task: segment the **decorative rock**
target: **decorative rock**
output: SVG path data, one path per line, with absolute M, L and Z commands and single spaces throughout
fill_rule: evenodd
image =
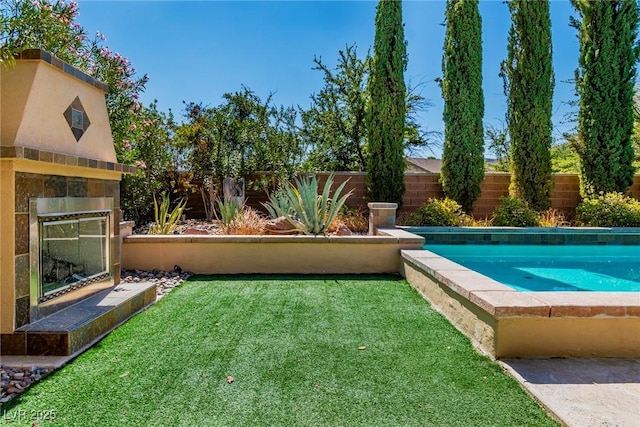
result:
M 158 298 L 162 297 L 171 291 L 174 287 L 178 286 L 188 279 L 193 274 L 189 272 L 178 273 L 175 271 L 167 272 L 156 270 L 148 272 L 137 270 L 133 271 L 129 270 L 123 270 L 121 273 L 121 280 L 124 282 L 148 282 L 156 284 L 156 294 Z
M 207 230 L 203 229 L 201 229 L 190 227 L 192 228 L 188 228 L 181 234 L 190 235 L 208 235 L 210 234 Z
M 337 236 L 347 236 L 352 235 L 352 233 L 350 229 L 343 223 L 340 223 L 336 230 L 334 234 Z
M 267 221 L 265 225 L 265 235 L 289 235 L 298 234 L 298 230 L 284 217 L 278 217 L 278 218 Z
M 36 367 L 28 368 L 14 368 L 2 365 L 0 371 L 0 402 L 5 403 L 11 400 L 16 394 L 24 392 L 31 384 L 41 379 L 43 375 L 50 372 L 46 369 Z

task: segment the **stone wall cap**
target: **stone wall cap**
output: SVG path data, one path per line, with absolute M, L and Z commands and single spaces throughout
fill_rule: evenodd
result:
M 15 60 L 39 60 L 47 63 L 65 73 L 106 93 L 109 92 L 108 85 L 81 71 L 75 67 L 63 61 L 47 51 L 40 49 L 27 49 L 15 55 Z
M 369 202 L 368 205 L 369 209 L 397 209 L 398 205 L 397 203 L 377 202 Z

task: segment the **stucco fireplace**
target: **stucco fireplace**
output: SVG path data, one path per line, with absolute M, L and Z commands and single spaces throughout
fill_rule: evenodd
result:
M 107 86 L 42 50 L 28 50 L 18 56 L 14 67 L 0 71 L 0 354 L 70 354 L 107 330 L 110 324 L 123 320 L 127 310 L 118 310 L 119 315 L 109 314 L 107 309 L 86 307 L 75 312 L 70 309 L 115 288 L 120 282 L 119 222 L 120 218 L 120 181 L 123 174 L 136 171 L 133 167 L 117 163 L 105 101 Z M 77 313 L 93 311 L 104 318 L 98 327 Z M 72 336 L 75 327 L 83 329 L 78 336 Z M 140 301 L 149 303 L 149 295 Z

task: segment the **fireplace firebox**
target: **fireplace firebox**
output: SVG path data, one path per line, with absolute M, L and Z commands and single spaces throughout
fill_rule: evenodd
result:
M 111 246 L 114 235 L 113 207 L 113 198 L 90 197 L 92 198 L 64 197 L 62 198 L 34 198 L 29 201 L 31 304 L 31 319 L 38 319 L 86 295 L 113 284 L 111 254 L 112 250 Z M 84 292 L 71 292 L 84 289 Z M 74 295 L 73 299 L 69 298 L 70 293 Z

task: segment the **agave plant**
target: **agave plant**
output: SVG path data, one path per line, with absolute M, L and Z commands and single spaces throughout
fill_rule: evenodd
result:
M 270 219 L 275 219 L 281 216 L 287 216 L 280 213 L 284 212 L 287 214 L 291 214 L 293 210 L 288 197 L 287 193 L 287 189 L 284 187 L 280 187 L 277 191 L 269 195 L 269 201 L 266 203 L 262 203 L 269 215 Z
M 172 211 L 170 211 L 170 203 L 169 196 L 164 192 L 161 193 L 161 201 L 159 204 L 154 194 L 154 211 L 155 223 L 149 227 L 148 234 L 173 234 L 173 233 L 179 222 L 187 203 L 185 199 L 180 199 Z
M 295 227 L 303 233 L 315 235 L 325 233 L 347 199 L 352 194 L 352 190 L 341 196 L 346 181 L 337 188 L 332 197 L 330 195 L 333 182 L 333 173 L 327 179 L 322 194 L 318 195 L 318 183 L 316 175 L 310 177 L 295 178 L 295 186 L 289 183 L 283 192 L 285 200 L 272 200 L 265 205 L 269 211 L 279 216 L 283 216 Z M 288 210 L 283 209 L 288 205 Z
M 235 218 L 237 214 L 243 210 L 245 203 L 243 199 L 236 198 L 232 198 L 224 199 L 216 198 L 216 202 L 220 213 L 220 217 L 219 219 L 222 224 L 227 225 Z

